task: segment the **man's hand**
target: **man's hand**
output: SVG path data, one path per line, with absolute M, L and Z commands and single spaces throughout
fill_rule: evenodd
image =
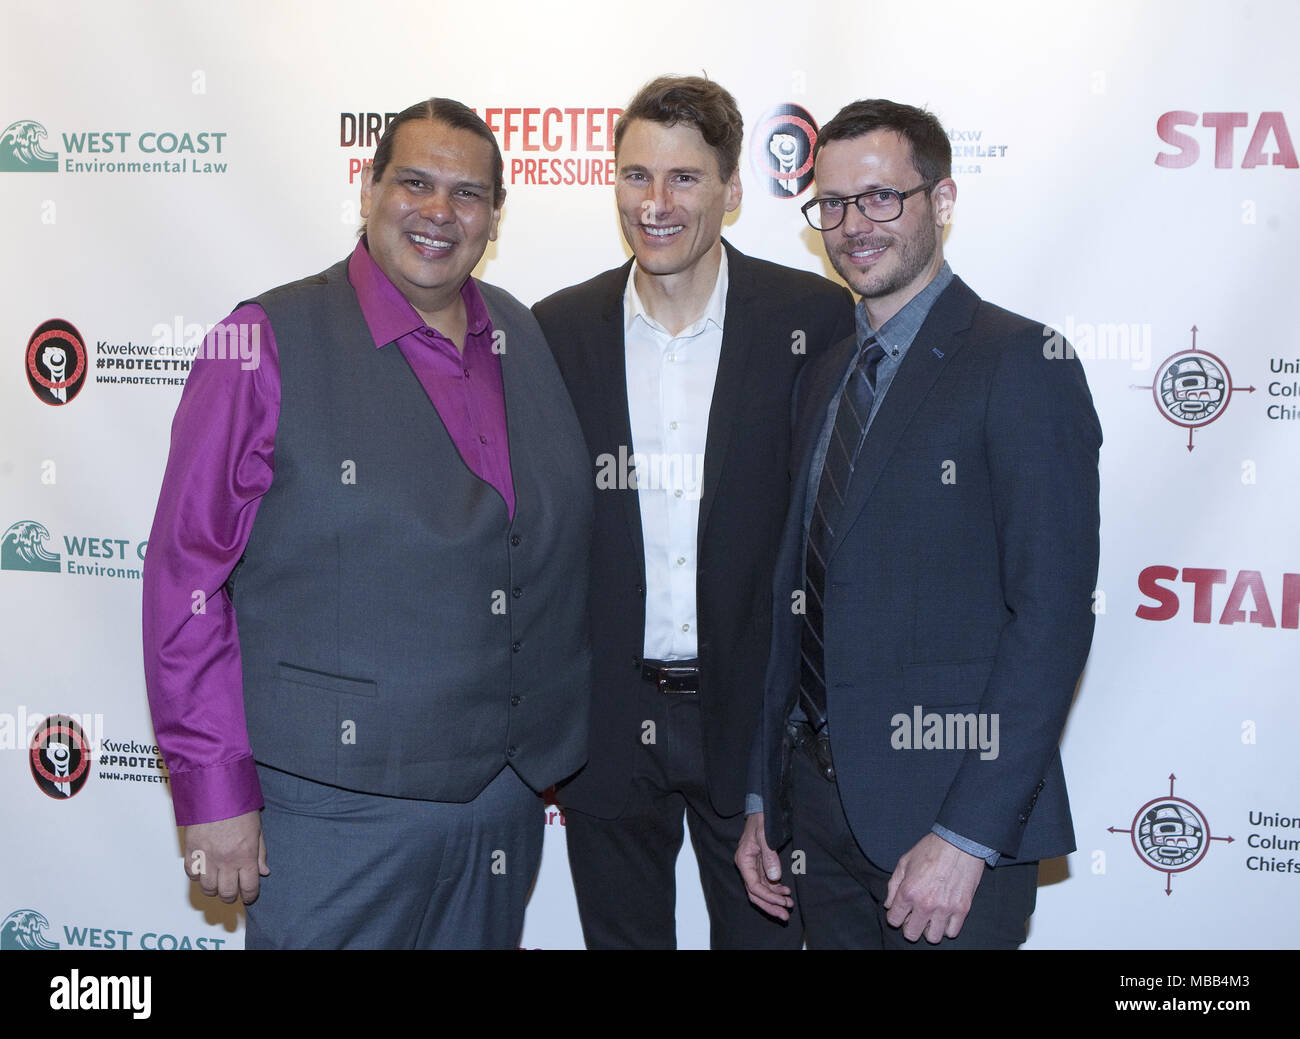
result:
M 763 812 L 747 816 L 744 830 L 735 855 L 734 861 L 743 879 L 751 902 L 766 913 L 783 921 L 789 920 L 793 901 L 789 887 L 777 883 L 782 876 L 779 855 L 768 847 L 765 836 Z
M 259 876 L 269 876 L 265 844 L 260 824 L 260 811 L 254 811 L 228 819 L 184 827 L 184 867 L 192 880 L 197 880 L 204 895 L 219 897 L 223 902 L 233 903 L 238 895 L 246 905 L 255 902 L 259 892 Z
M 923 934 L 927 941 L 936 944 L 945 936 L 955 938 L 960 933 L 985 867 L 984 861 L 957 848 L 933 833 L 929 833 L 901 858 L 889 881 L 885 904 L 888 924 L 902 928 L 903 937 L 915 943 Z

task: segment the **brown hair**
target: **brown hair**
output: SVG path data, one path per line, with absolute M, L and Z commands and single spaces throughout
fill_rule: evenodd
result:
M 895 131 L 908 142 L 913 166 L 925 182 L 951 177 L 951 141 L 935 114 L 926 110 L 881 99 L 867 99 L 853 102 L 843 108 L 820 129 L 813 154 L 814 158 L 824 145 L 833 141 L 857 138 L 877 130 Z
M 733 96 L 718 84 L 706 78 L 693 76 L 661 76 L 645 84 L 630 101 L 615 126 L 614 142 L 616 156 L 626 127 L 635 119 L 643 119 L 669 126 L 685 123 L 696 128 L 707 144 L 715 150 L 722 180 L 729 179 L 738 166 L 744 131 L 743 120 Z

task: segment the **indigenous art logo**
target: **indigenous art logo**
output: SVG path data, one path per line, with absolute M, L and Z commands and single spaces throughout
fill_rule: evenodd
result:
M 1218 356 L 1197 348 L 1196 339 L 1198 329 L 1195 325 L 1191 327 L 1192 347 L 1169 356 L 1157 367 L 1155 382 L 1150 386 L 1133 386 L 1129 388 L 1151 390 L 1159 413 L 1170 422 L 1188 430 L 1187 451 L 1194 450 L 1193 435 L 1195 430 L 1216 421 L 1226 410 L 1233 392 L 1255 392 L 1255 387 L 1234 387 L 1226 364 Z
M 20 909 L 9 914 L 0 924 L 0 951 L 11 950 L 58 950 L 59 944 L 48 941 L 43 932 L 51 926 L 47 918 L 37 911 L 29 909 Z
M 1128 829 L 1109 827 L 1108 833 L 1129 833 L 1134 851 L 1147 866 L 1166 874 L 1166 896 L 1172 893 L 1172 875 L 1190 870 L 1204 859 L 1212 841 L 1233 842 L 1233 837 L 1212 837 L 1209 824 L 1203 812 L 1187 800 L 1174 796 L 1175 774 L 1169 775 L 1169 794 L 1148 801 L 1138 809 Z
M 45 150 L 42 143 L 49 135 L 42 124 L 33 120 L 19 120 L 9 125 L 0 136 L 0 172 L 58 172 L 58 155 Z
M 68 715 L 51 715 L 35 730 L 30 749 L 30 764 L 33 777 L 38 787 L 51 798 L 60 799 L 70 798 L 80 791 L 89 775 L 91 759 L 90 746 L 80 725 Z
M 794 198 L 806 190 L 813 180 L 813 150 L 819 133 L 816 122 L 807 110 L 797 105 L 786 103 L 775 106 L 764 113 L 751 135 L 750 157 L 753 170 L 761 178 L 766 191 L 779 198 Z
M 7 529 L 0 544 L 0 569 L 42 572 L 61 572 L 61 557 L 59 553 L 50 553 L 44 542 L 51 537 L 50 531 L 37 521 L 19 521 Z
M 29 384 L 36 397 L 51 406 L 61 406 L 72 401 L 80 391 L 85 381 L 88 370 L 85 342 L 79 331 L 70 323 L 61 319 L 51 319 L 39 325 L 29 338 L 26 349 L 26 367 Z

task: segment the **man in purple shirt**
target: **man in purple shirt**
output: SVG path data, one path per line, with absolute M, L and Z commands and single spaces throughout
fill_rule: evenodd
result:
M 470 276 L 497 230 L 504 194 L 500 148 L 485 123 L 459 102 L 434 98 L 400 112 L 382 137 L 360 192 L 364 234 L 350 257 L 320 274 L 247 301 L 205 339 L 179 406 L 144 574 L 144 667 L 157 738 L 167 761 L 187 871 L 206 894 L 249 904 L 246 944 L 251 947 L 508 947 L 518 945 L 526 899 L 540 859 L 543 816 L 535 793 L 573 773 L 584 762 L 589 668 L 587 619 L 579 597 L 562 590 L 585 585 L 592 495 L 581 431 L 545 341 L 529 312 L 509 295 Z

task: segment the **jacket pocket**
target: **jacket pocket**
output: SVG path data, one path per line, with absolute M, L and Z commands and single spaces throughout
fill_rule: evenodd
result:
M 924 707 L 937 706 L 978 705 L 982 700 L 995 658 L 991 657 L 972 661 L 936 663 L 919 663 L 904 665 L 903 685 L 904 697 L 908 706 L 919 705 Z

